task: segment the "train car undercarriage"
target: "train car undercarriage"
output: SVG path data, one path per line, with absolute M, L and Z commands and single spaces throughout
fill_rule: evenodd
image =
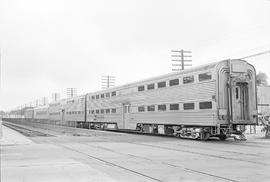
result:
M 127 132 L 127 131 L 139 133 L 158 135 L 169 135 L 181 138 L 202 140 L 205 141 L 212 137 L 216 137 L 221 140 L 225 140 L 230 137 L 234 138 L 236 140 L 246 140 L 244 133 L 245 129 L 245 125 L 233 125 L 211 126 L 197 126 L 175 125 L 154 124 L 150 123 L 137 123 L 136 130 L 119 129 L 116 122 L 78 122 L 76 127 L 80 128 L 93 129 L 106 130 L 123 131 Z

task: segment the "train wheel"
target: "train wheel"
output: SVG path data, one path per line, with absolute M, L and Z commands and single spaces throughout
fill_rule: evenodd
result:
M 218 136 L 221 141 L 222 141 L 226 140 L 227 136 L 225 135 L 220 135 Z
M 200 134 L 200 139 L 203 141 L 205 141 L 209 139 L 210 135 L 211 134 L 207 132 L 203 132 L 201 133 Z

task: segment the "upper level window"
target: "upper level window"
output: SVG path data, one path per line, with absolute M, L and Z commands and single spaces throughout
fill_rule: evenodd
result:
M 161 88 L 166 87 L 166 82 L 164 81 L 162 82 L 158 82 L 158 88 Z
M 193 110 L 195 108 L 194 103 L 184 103 L 183 106 L 184 110 Z
M 154 89 L 155 87 L 154 83 L 150 84 L 148 84 L 147 87 L 148 90 Z
M 158 105 L 158 111 L 166 111 L 166 105 L 164 104 L 160 105 Z
M 138 91 L 144 91 L 145 89 L 143 84 L 142 86 L 140 86 L 138 87 Z
M 212 102 L 200 102 L 199 104 L 199 108 L 202 109 L 212 109 Z
M 106 112 L 107 114 L 110 113 L 110 109 L 106 109 Z
M 111 111 L 111 113 L 116 113 L 116 108 L 112 108 Z
M 192 83 L 194 82 L 194 76 L 193 75 L 189 76 L 183 77 L 183 84 Z
M 179 104 L 170 104 L 170 110 L 179 110 Z
M 138 112 L 144 112 L 145 111 L 145 107 L 143 106 L 139 106 L 138 108 Z
M 104 98 L 104 94 L 101 94 L 101 98 Z
M 96 99 L 99 99 L 99 95 L 96 95 Z
M 101 109 L 100 112 L 102 115 L 104 113 L 104 109 Z
M 93 110 L 91 110 L 91 114 L 94 114 L 96 112 Z
M 111 96 L 116 96 L 116 91 L 113 91 L 111 94 Z
M 169 83 L 170 86 L 179 85 L 179 79 L 172 79 L 174 80 L 170 80 Z
M 211 74 L 212 73 L 209 72 L 205 73 L 199 74 L 199 81 L 211 80 Z
M 150 111 L 155 111 L 155 105 L 149 105 L 151 106 L 147 106 L 147 110 Z
M 95 96 L 90 97 L 93 99 L 95 99 Z
M 110 93 L 106 93 L 106 97 L 110 97 Z
M 99 114 L 99 110 L 96 110 L 96 114 Z

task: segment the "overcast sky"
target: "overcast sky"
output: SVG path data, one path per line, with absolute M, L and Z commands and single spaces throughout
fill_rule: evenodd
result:
M 0 0 L 0 45 L 2 57 L 2 77 L 0 99 L 0 110 L 9 110 L 36 100 L 44 96 L 49 97 L 52 92 L 62 92 L 61 98 L 65 97 L 65 88 L 74 86 L 80 94 L 99 90 L 101 86 L 101 75 L 116 75 L 116 84 L 118 85 L 171 72 L 171 49 L 182 49 L 192 51 L 193 66 L 199 65 L 231 58 L 238 58 L 263 51 L 270 50 L 270 0 L 166 0 L 47 0 Z M 270 54 L 246 59 L 255 66 L 258 72 L 265 72 L 270 78 Z

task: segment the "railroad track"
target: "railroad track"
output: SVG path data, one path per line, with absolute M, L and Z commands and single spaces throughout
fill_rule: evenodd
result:
M 143 177 L 147 179 L 147 181 L 149 180 L 154 181 L 163 182 L 163 180 L 156 177 L 151 176 L 140 171 L 125 167 L 114 162 L 112 162 L 103 158 L 95 156 L 72 147 L 60 144 L 56 144 L 56 145 L 64 148 L 71 151 L 82 154 L 83 155 L 100 162 L 102 163 L 111 165 L 111 166 L 119 168 L 129 172 Z M 196 173 L 198 175 L 211 178 L 213 181 L 213 179 L 225 181 L 235 182 L 239 182 L 240 181 L 229 178 L 217 175 L 216 175 L 202 171 L 189 168 L 179 165 L 172 164 L 167 162 L 160 162 L 160 164 L 165 165 L 171 167 L 178 168 L 184 171 L 192 174 Z M 145 161 L 148 162 L 153 162 L 155 161 L 149 158 L 133 155 L 115 151 L 104 147 L 100 147 L 82 143 L 79 144 L 84 145 L 85 145 L 89 147 L 96 148 L 123 155 L 134 158 L 147 160 Z
M 161 162 L 161 164 L 162 164 L 174 167 L 180 168 L 185 171 L 187 172 L 196 173 L 205 176 L 213 177 L 213 178 L 222 180 L 234 182 L 239 182 L 236 180 L 232 179 L 216 175 L 205 172 L 184 167 L 184 166 L 172 164 L 167 162 Z M 146 157 L 136 156 L 137 155 L 128 154 L 121 152 L 116 151 L 105 147 L 95 146 L 87 144 L 83 144 L 86 145 L 97 148 L 105 150 L 122 155 L 123 155 L 139 159 L 143 159 L 147 161 L 146 162 L 152 162 L 155 160 Z
M 266 166 L 270 166 L 270 164 L 258 161 L 245 160 L 245 159 L 238 158 L 234 158 L 230 157 L 222 156 L 211 154 L 210 154 L 199 152 L 183 149 L 177 149 L 169 147 L 159 146 L 150 144 L 134 143 L 132 144 L 138 145 L 147 146 L 149 147 L 162 149 L 181 152 L 192 154 L 204 156 L 215 158 L 223 159 L 228 160 L 238 161 L 250 163 Z
M 148 180 L 156 181 L 158 182 L 162 182 L 162 180 L 156 178 L 140 172 L 123 166 L 117 164 L 101 158 L 99 157 L 94 156 L 76 149 L 69 146 L 70 147 L 60 144 L 56 145 L 59 146 L 60 146 L 71 151 L 81 154 L 91 159 L 93 159 L 102 163 L 112 165 L 110 166 L 116 167 L 129 172 L 143 177 L 147 179 Z
M 54 136 L 52 135 L 38 131 L 24 127 L 23 127 L 16 125 L 11 124 L 4 122 L 3 125 L 20 133 L 24 135 L 25 136 L 30 137 L 34 137 L 41 136 L 43 137 Z

